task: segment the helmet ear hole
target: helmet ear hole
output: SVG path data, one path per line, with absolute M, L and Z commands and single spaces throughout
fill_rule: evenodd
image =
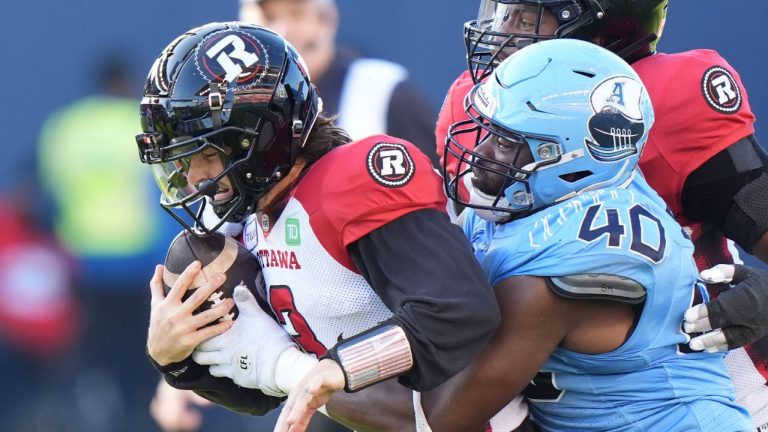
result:
M 275 103 L 269 103 L 268 109 L 272 116 L 273 122 L 277 122 L 279 128 L 287 121 L 286 114 L 281 106 Z
M 268 149 L 271 145 L 273 141 L 275 135 L 273 123 L 268 121 L 265 122 L 260 131 L 256 148 L 258 150 L 264 150 Z
M 565 181 L 570 183 L 574 183 L 579 181 L 594 174 L 593 172 L 588 170 L 580 171 L 561 175 L 558 177 Z

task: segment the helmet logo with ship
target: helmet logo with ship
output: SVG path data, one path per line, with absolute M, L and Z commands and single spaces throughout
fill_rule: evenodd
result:
M 600 161 L 615 161 L 637 153 L 638 149 L 637 143 L 645 133 L 645 126 L 640 105 L 643 88 L 641 83 L 634 79 L 626 76 L 615 76 L 601 82 L 593 91 L 591 98 L 592 109 L 596 113 L 589 118 L 589 129 L 592 140 L 586 139 L 587 147 L 594 158 Z

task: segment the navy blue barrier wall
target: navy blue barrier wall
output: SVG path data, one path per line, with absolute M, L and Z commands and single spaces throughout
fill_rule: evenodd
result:
M 39 128 L 47 113 L 96 89 L 90 79 L 93 73 L 94 59 L 108 50 L 118 50 L 131 58 L 138 78 L 143 76 L 158 52 L 174 37 L 190 27 L 209 21 L 233 19 L 237 12 L 236 0 L 134 0 L 130 2 L 111 0 L 37 1 L 5 0 L 0 8 L 0 34 L 3 60 L 0 75 L 3 88 L 0 109 L 0 127 L 5 133 L 1 146 L 8 151 L 0 161 L 0 191 L 16 183 L 31 160 Z M 338 0 L 342 17 L 341 40 L 357 45 L 364 53 L 377 55 L 406 65 L 437 107 L 440 103 L 444 92 L 463 66 L 462 22 L 476 15 L 477 2 L 465 0 L 390 0 L 384 1 L 356 0 Z M 761 0 L 740 0 L 736 2 L 690 0 L 673 0 L 661 50 L 672 51 L 703 47 L 717 48 L 739 71 L 750 92 L 752 106 L 760 119 L 768 117 L 768 104 L 762 98 L 766 93 L 765 71 L 768 66 L 764 45 L 768 33 L 763 22 L 768 15 L 768 2 Z M 758 125 L 758 135 L 765 144 L 768 140 L 762 120 Z
M 408 65 L 413 75 L 434 100 L 441 101 L 445 91 L 463 66 L 463 50 L 462 23 L 476 16 L 479 2 L 451 0 L 388 1 L 382 2 L 342 0 L 342 38 L 367 48 L 371 52 Z M 768 2 L 763 0 L 715 1 L 691 0 L 671 0 L 666 29 L 659 45 L 660 51 L 674 52 L 698 48 L 716 49 L 738 70 L 749 92 L 751 105 L 758 118 L 758 133 L 761 143 L 768 144 L 768 102 L 765 97 L 768 92 L 768 83 L 765 78 L 768 67 L 768 50 L 765 45 L 768 35 L 765 20 L 768 16 Z

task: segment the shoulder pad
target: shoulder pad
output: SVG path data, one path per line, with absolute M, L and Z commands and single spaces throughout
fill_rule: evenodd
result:
M 620 276 L 595 273 L 582 274 L 545 278 L 550 288 L 558 295 L 565 298 L 578 299 L 598 299 L 616 301 L 631 304 L 641 304 L 646 298 L 646 289 L 639 283 L 632 279 Z

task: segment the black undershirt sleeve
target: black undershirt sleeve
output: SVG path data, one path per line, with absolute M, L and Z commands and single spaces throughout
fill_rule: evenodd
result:
M 279 406 L 285 398 L 279 398 L 266 395 L 259 390 L 241 387 L 228 378 L 213 377 L 208 370 L 208 366 L 197 365 L 190 357 L 181 362 L 163 367 L 159 366 L 152 358 L 148 356 L 150 361 L 157 370 L 161 372 L 166 382 L 174 388 L 182 390 L 191 390 L 208 400 L 235 412 L 257 416 L 262 416 Z
M 422 391 L 434 388 L 464 368 L 487 343 L 500 322 L 500 313 L 493 291 L 473 254 L 469 243 L 459 227 L 451 223 L 447 215 L 436 210 L 426 209 L 407 214 L 370 233 L 350 246 L 349 251 L 355 264 L 385 304 L 394 314 L 392 319 L 407 332 L 414 359 L 414 368 L 399 378 L 401 384 L 413 389 Z
M 427 102 L 424 96 L 412 82 L 405 80 L 396 86 L 390 98 L 387 113 L 387 133 L 392 136 L 404 139 L 414 144 L 428 156 L 435 167 L 439 166 L 439 161 L 436 152 L 434 131 L 437 118 L 437 112 Z
M 768 156 L 751 134 L 715 155 L 688 176 L 682 190 L 682 197 L 683 214 L 690 220 L 712 224 L 747 251 L 751 251 L 755 243 L 765 231 L 755 220 L 746 213 L 735 199 L 738 195 L 740 202 L 765 202 L 766 198 L 752 197 L 747 195 L 759 194 L 763 197 L 768 194 L 768 190 L 754 187 L 754 181 L 762 181 L 761 177 L 768 174 Z

